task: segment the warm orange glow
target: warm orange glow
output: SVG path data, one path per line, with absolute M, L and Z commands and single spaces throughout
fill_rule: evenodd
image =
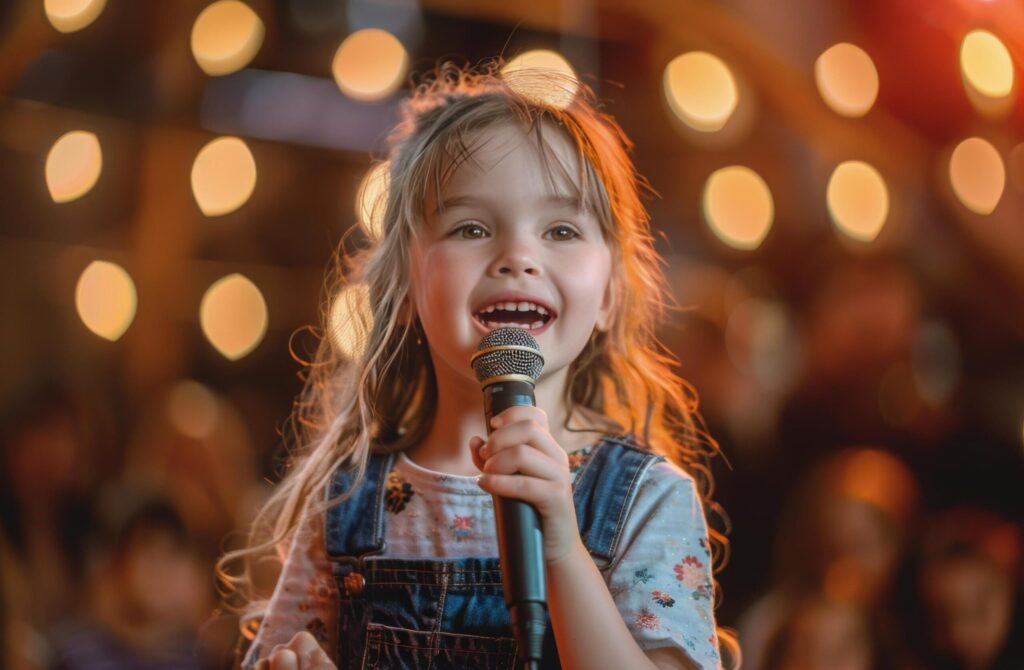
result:
M 246 143 L 237 137 L 222 137 L 209 142 L 199 153 L 194 162 L 191 175 L 192 190 L 197 203 L 203 213 L 208 216 L 217 216 L 226 214 L 236 210 L 248 201 L 255 188 L 257 173 L 254 159 Z
M 718 57 L 706 52 L 690 52 L 677 57 L 668 64 L 663 74 L 663 89 L 670 108 L 679 119 L 694 129 L 706 132 L 718 131 L 726 124 L 738 105 L 739 97 L 737 84 L 729 67 Z
M 510 87 L 517 91 L 525 97 L 539 100 L 548 105 L 561 109 L 569 107 L 579 88 L 576 72 L 566 58 L 552 50 L 538 49 L 525 52 L 513 58 L 501 68 L 502 73 L 507 76 Z M 515 75 L 530 71 L 556 73 L 563 76 L 554 80 L 539 78 L 533 81 L 527 76 Z
M 354 284 L 344 288 L 336 298 L 330 309 L 329 320 L 330 335 L 335 346 L 347 359 L 358 360 L 364 353 L 372 323 L 372 315 L 369 298 L 369 288 L 364 284 Z
M 389 179 L 389 162 L 384 162 L 376 165 L 365 175 L 357 193 L 356 214 L 360 224 L 370 239 L 379 239 L 383 229 L 383 223 L 386 210 Z
M 101 14 L 106 4 L 106 0 L 44 0 L 44 10 L 48 20 L 55 29 L 63 33 L 75 32 L 88 26 Z
M 192 53 L 200 67 L 209 75 L 216 76 L 232 73 L 246 66 L 257 54 L 262 44 L 265 30 L 262 20 L 248 5 L 236 0 L 220 0 L 208 6 L 199 14 L 193 25 L 191 36 Z
M 703 204 L 705 219 L 716 236 L 728 245 L 738 249 L 749 250 L 757 248 L 770 230 L 774 216 L 774 205 L 770 190 L 765 182 L 755 171 L 743 166 L 732 166 L 718 170 L 709 177 L 704 189 Z
M 76 309 L 82 321 L 88 329 L 97 335 L 111 341 L 119 339 L 133 322 L 137 306 L 137 296 L 135 286 L 127 272 L 121 267 L 113 263 L 102 261 L 93 261 L 82 273 L 77 283 L 75 294 Z
M 837 228 L 849 237 L 862 242 L 869 242 L 875 239 L 884 225 L 889 212 L 889 194 L 884 180 L 875 168 L 863 161 L 847 161 L 837 166 L 830 178 L 827 190 L 827 204 L 832 219 Z
M 863 49 L 848 43 L 841 43 L 828 48 L 815 62 L 815 79 L 819 92 L 828 106 L 838 113 L 850 117 L 860 117 L 867 113 L 873 105 L 877 97 L 879 89 L 879 80 L 877 71 L 870 57 Z
M 408 67 L 408 55 L 405 48 L 397 38 L 385 30 L 372 28 L 358 31 L 348 36 L 337 49 L 332 64 L 332 70 L 335 81 L 343 93 L 354 99 L 362 101 L 376 101 L 391 95 L 400 85 Z
M 45 179 L 51 198 L 58 203 L 68 202 L 81 197 L 90 191 L 98 180 L 102 170 L 102 151 L 97 137 L 92 133 L 84 131 L 72 131 L 59 138 L 49 151 L 45 165 Z
M 977 214 L 989 214 L 996 208 L 1004 191 L 1006 176 L 1004 165 L 998 152 L 990 143 L 979 137 L 973 137 L 963 141 L 953 151 L 950 160 L 949 170 L 950 180 L 954 193 L 964 206 Z
M 209 287 L 202 299 L 200 307 L 200 322 L 203 332 L 214 348 L 230 360 L 238 360 L 254 350 L 264 338 L 268 322 L 267 306 L 261 292 L 247 277 L 236 273 L 222 278 Z

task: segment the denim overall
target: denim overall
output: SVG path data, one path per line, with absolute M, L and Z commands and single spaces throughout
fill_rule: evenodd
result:
M 384 551 L 386 478 L 394 463 L 395 454 L 375 454 L 369 458 L 364 480 L 352 496 L 326 511 L 326 546 L 340 594 L 337 663 L 339 670 L 440 670 L 445 669 L 516 670 L 516 651 L 502 589 L 499 558 L 412 559 L 372 558 Z M 649 466 L 665 458 L 639 447 L 630 436 L 605 436 L 595 445 L 574 482 L 574 503 L 582 540 L 599 567 L 610 567 L 639 482 Z M 542 668 L 560 668 L 549 617 Z M 333 497 L 349 489 L 354 476 L 344 467 L 336 472 L 329 491 Z

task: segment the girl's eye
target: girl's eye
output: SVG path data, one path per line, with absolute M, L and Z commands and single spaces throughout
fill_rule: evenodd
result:
M 459 234 L 460 237 L 464 239 L 481 239 L 487 232 L 480 226 L 476 224 L 468 223 L 467 224 L 463 224 L 452 230 L 451 234 L 454 235 Z
M 579 233 L 573 228 L 567 225 L 560 225 L 551 229 L 550 231 L 556 241 L 565 241 L 580 237 Z

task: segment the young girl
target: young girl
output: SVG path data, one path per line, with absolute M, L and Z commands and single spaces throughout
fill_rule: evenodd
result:
M 379 235 L 347 261 L 342 281 L 366 286 L 369 309 L 353 315 L 366 341 L 354 361 L 324 337 L 294 417 L 303 429 L 289 472 L 253 527 L 274 526 L 270 541 L 224 557 L 224 562 L 279 546 L 284 564 L 269 602 L 254 602 L 242 628 L 256 632 L 242 665 L 267 668 L 516 668 L 516 651 L 502 594 L 491 494 L 521 499 L 534 505 L 542 518 L 550 619 L 544 668 L 720 668 L 719 641 L 729 641 L 715 629 L 713 568 L 726 542 L 706 525 L 703 506 L 712 488 L 707 463 L 718 447 L 701 429 L 693 397 L 653 335 L 662 310 L 663 281 L 625 134 L 612 118 L 599 112 L 593 94 L 575 80 L 537 72 L 500 73 L 496 64 L 471 70 L 442 65 L 404 103 L 402 120 L 389 139 L 389 186 Z M 538 341 L 546 363 L 535 388 L 537 407 L 512 407 L 495 418 L 488 437 L 480 387 L 468 362 L 481 337 L 496 326 L 525 327 Z M 229 581 L 251 587 L 250 570 Z

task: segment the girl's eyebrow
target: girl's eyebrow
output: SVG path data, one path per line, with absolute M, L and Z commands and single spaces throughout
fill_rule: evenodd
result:
M 435 215 L 440 213 L 447 209 L 452 207 L 476 205 L 477 204 L 487 205 L 490 201 L 485 197 L 482 198 L 470 195 L 461 195 L 444 199 L 435 210 Z M 558 208 L 571 209 L 581 211 L 582 207 L 579 198 L 565 194 L 550 194 L 539 200 L 541 204 Z

